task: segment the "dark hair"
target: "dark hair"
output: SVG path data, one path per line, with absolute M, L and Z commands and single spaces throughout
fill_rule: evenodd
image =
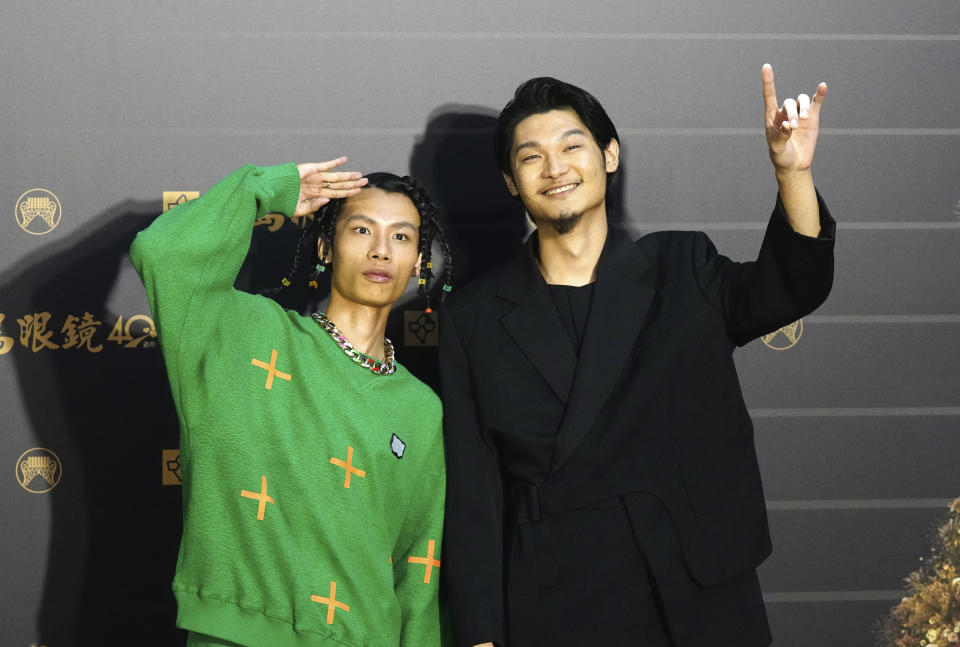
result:
M 432 265 L 432 247 L 435 240 L 438 244 L 443 257 L 444 281 L 440 295 L 441 303 L 451 289 L 453 265 L 452 258 L 438 209 L 423 186 L 410 176 L 400 177 L 386 171 L 367 174 L 368 183 L 363 189 L 375 188 L 391 193 L 403 194 L 412 201 L 420 216 L 418 252 L 421 256 L 421 267 L 419 277 L 418 294 L 424 299 L 427 311 L 431 311 L 430 304 L 430 289 L 434 273 Z M 334 249 L 336 222 L 344 204 L 349 198 L 331 200 L 315 212 L 313 219 L 304 228 L 299 237 L 294 257 L 284 282 L 285 287 L 302 281 L 306 266 L 311 270 L 307 277 L 311 285 L 315 287 L 319 272 L 314 267 L 313 259 L 318 247 L 318 241 L 322 240 L 325 254 Z
M 614 125 L 598 100 L 588 92 L 578 87 L 550 77 L 537 77 L 524 82 L 516 89 L 514 97 L 508 102 L 499 115 L 495 131 L 494 144 L 496 161 L 501 171 L 512 177 L 510 158 L 516 126 L 527 117 L 555 110 L 570 109 L 574 111 L 587 127 L 601 150 L 607 150 L 611 138 L 620 141 Z M 607 176 L 609 182 L 612 178 L 612 173 Z

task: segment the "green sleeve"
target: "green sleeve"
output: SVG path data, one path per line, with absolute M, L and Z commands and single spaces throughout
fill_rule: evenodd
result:
M 185 369 L 182 358 L 192 357 L 199 362 L 199 351 L 204 347 L 224 306 L 238 294 L 233 285 L 248 251 L 255 219 L 271 212 L 293 215 L 299 196 L 299 174 L 295 163 L 269 167 L 245 166 L 225 178 L 199 198 L 182 204 L 162 215 L 136 237 L 130 249 L 131 261 L 143 280 L 151 310 L 153 314 L 176 399 L 180 373 Z
M 395 591 L 402 612 L 401 647 L 432 647 L 447 643 L 443 637 L 445 624 L 438 600 L 438 593 L 442 564 L 441 547 L 445 493 L 445 468 L 442 437 L 438 430 L 428 458 L 422 469 L 415 472 L 419 479 L 399 543 L 398 559 L 394 557 Z M 432 566 L 427 583 L 427 564 L 410 562 L 410 558 L 425 559 L 429 557 L 431 542 L 433 546 L 433 559 L 441 562 L 441 566 Z

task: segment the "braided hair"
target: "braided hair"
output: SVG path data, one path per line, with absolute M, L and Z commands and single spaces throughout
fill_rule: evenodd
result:
M 367 175 L 368 183 L 364 188 L 376 188 L 389 193 L 397 193 L 405 195 L 412 201 L 420 216 L 418 252 L 421 256 L 421 265 L 418 280 L 418 295 L 424 300 L 426 312 L 431 312 L 431 286 L 435 275 L 432 262 L 433 242 L 437 241 L 442 257 L 444 274 L 442 288 L 439 296 L 441 303 L 452 288 L 453 260 L 438 209 L 423 186 L 411 176 L 400 177 L 387 172 L 376 172 Z M 301 282 L 306 278 L 311 286 L 317 288 L 319 273 L 325 271 L 326 266 L 322 261 L 313 268 L 308 267 L 320 240 L 326 256 L 333 250 L 337 219 L 347 198 L 331 200 L 315 212 L 313 219 L 305 226 L 298 239 L 295 254 L 283 283 L 285 287 Z

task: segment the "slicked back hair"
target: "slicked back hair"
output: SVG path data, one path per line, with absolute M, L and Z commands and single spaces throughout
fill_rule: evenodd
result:
M 574 85 L 549 77 L 537 77 L 524 82 L 516 89 L 514 97 L 508 102 L 499 115 L 495 131 L 494 144 L 496 161 L 501 171 L 512 177 L 511 154 L 516 127 L 523 120 L 532 115 L 545 113 L 554 110 L 572 109 L 583 122 L 602 151 L 607 149 L 612 138 L 620 142 L 615 126 L 598 100 L 590 93 Z M 612 181 L 615 172 L 607 174 L 607 185 Z

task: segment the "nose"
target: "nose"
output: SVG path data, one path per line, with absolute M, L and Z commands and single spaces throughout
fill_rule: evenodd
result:
M 390 261 L 390 254 L 388 236 L 385 232 L 379 232 L 371 235 L 371 243 L 368 252 L 368 257 L 374 260 L 385 261 Z
M 545 156 L 542 173 L 544 177 L 553 179 L 563 175 L 568 171 L 568 167 L 561 155 L 551 154 L 546 154 Z

